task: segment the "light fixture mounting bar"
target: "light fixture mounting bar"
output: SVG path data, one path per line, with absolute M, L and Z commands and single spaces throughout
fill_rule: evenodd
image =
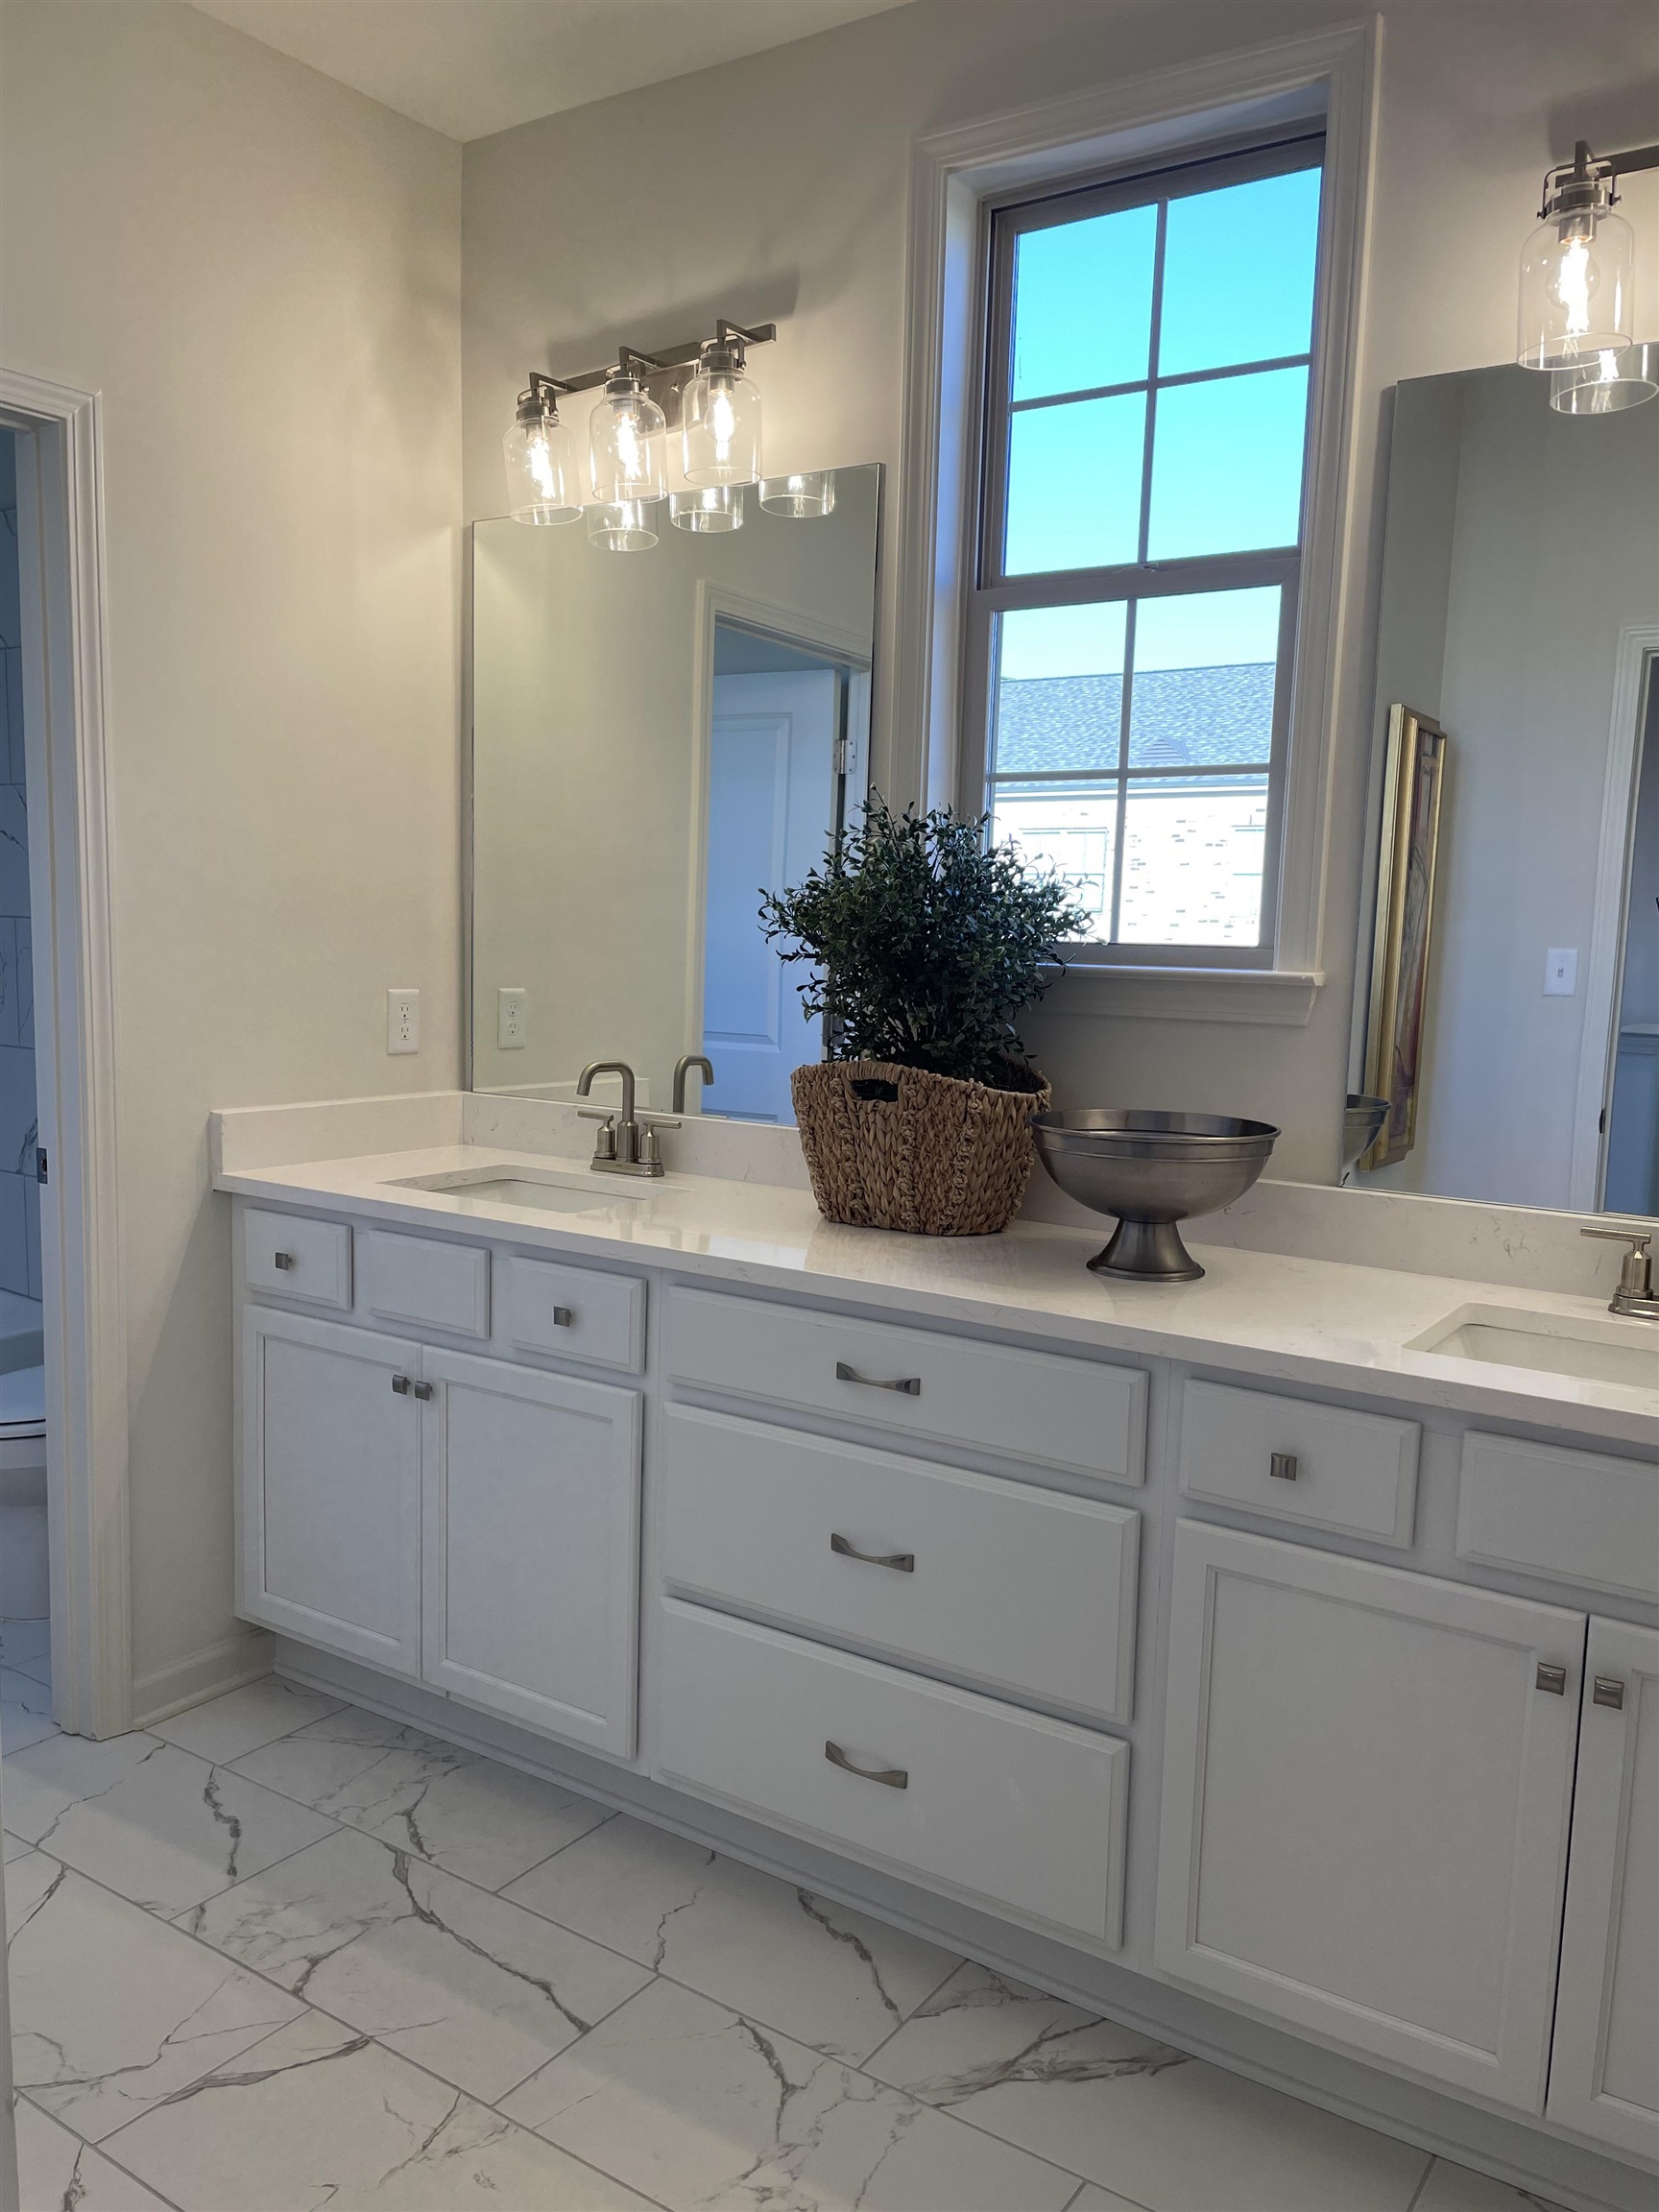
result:
M 619 372 L 629 373 L 630 364 L 639 364 L 645 373 L 643 380 L 694 367 L 701 356 L 706 340 L 694 339 L 647 351 L 628 345 L 619 346 L 615 363 L 558 379 L 541 372 L 531 371 L 531 385 L 546 384 L 558 392 L 572 393 L 599 387 Z M 770 322 L 749 328 L 722 317 L 716 320 L 715 344 L 733 337 L 748 346 L 776 341 L 777 324 Z
M 1659 144 L 1634 148 L 1608 156 L 1597 156 L 1586 140 L 1575 141 L 1574 159 L 1546 170 L 1539 219 L 1546 220 L 1561 209 L 1555 204 L 1564 188 L 1576 185 L 1582 188 L 1603 180 L 1610 185 L 1623 175 L 1659 168 Z M 1612 204 L 1619 195 L 1610 192 L 1606 204 Z

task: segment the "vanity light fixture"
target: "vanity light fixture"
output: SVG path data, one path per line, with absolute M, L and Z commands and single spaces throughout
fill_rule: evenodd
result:
M 766 512 L 796 519 L 826 517 L 834 511 L 836 493 L 834 470 L 805 472 L 761 479 L 759 489 L 759 503 Z
M 576 522 L 582 513 L 579 478 L 568 428 L 559 418 L 556 380 L 532 371 L 528 389 L 519 396 L 515 420 L 502 438 L 511 518 L 528 525 L 556 525 Z
M 615 552 L 635 552 L 648 550 L 658 543 L 659 536 L 652 515 L 653 502 L 640 499 L 600 502 L 586 510 L 589 541 L 605 550 Z
M 603 397 L 594 407 L 589 421 L 589 471 L 594 497 L 602 503 L 658 501 L 666 495 L 665 458 L 666 417 L 662 408 L 647 394 L 640 369 L 648 365 L 647 359 L 623 347 L 618 363 L 605 381 Z
M 1628 348 L 1634 339 L 1634 233 L 1625 219 L 1612 212 L 1618 197 L 1614 182 L 1622 174 L 1659 167 L 1659 144 L 1599 157 L 1580 139 L 1572 161 L 1546 172 L 1539 227 L 1528 239 L 1522 255 L 1517 359 L 1522 366 L 1547 372 L 1589 365 L 1592 357 Z
M 1579 416 L 1599 416 L 1623 411 L 1659 396 L 1659 344 L 1648 343 L 1606 350 L 1570 368 L 1556 369 L 1551 373 L 1551 406 L 1558 412 Z
M 711 534 L 731 533 L 742 528 L 744 521 L 743 487 L 719 485 L 671 493 L 669 496 L 669 517 L 673 526 L 691 533 Z
M 683 397 L 682 458 L 686 482 L 693 487 L 745 486 L 759 481 L 761 394 L 745 373 L 745 347 L 753 334 L 720 317 L 714 338 L 702 345 L 698 365 Z

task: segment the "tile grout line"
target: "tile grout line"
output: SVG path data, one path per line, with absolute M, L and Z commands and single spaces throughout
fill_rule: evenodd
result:
M 1436 2154 L 1431 2152 L 1428 2155 L 1428 2160 L 1423 2172 L 1405 2208 L 1405 2212 L 1415 2212 L 1432 2173 L 1436 2160 Z
M 182 2212 L 174 2200 L 166 2197 L 100 2145 L 82 2134 L 59 2115 L 52 2112 L 25 2089 L 16 2089 L 15 2098 L 52 2122 L 83 2148 L 106 2159 L 125 2176 L 132 2180 L 173 2212 Z M 64 2203 L 72 2201 L 66 2194 Z M 81 2200 L 77 2198 L 72 2200 L 77 2203 Z
M 938 1995 L 964 1966 L 974 1962 L 960 1956 L 942 1977 L 858 2062 L 860 2068 L 867 2068 L 902 2030 L 917 2018 L 926 2005 Z

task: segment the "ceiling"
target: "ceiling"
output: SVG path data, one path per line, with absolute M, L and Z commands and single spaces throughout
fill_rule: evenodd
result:
M 902 5 L 905 0 L 193 0 L 202 11 L 423 124 L 463 142 L 637 87 L 706 68 Z

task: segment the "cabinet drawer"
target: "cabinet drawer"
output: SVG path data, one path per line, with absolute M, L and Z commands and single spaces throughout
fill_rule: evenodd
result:
M 646 1290 L 644 1281 L 511 1255 L 499 1263 L 496 1290 L 498 1330 L 513 1347 L 556 1354 L 637 1373 L 643 1362 Z
M 998 1902 L 1022 1914 L 1115 1945 L 1120 1937 L 1128 1744 L 669 1599 L 663 1602 L 661 1772 L 908 1873 Z
M 664 1407 L 661 1429 L 666 1579 L 678 1592 L 758 1610 L 787 1625 L 862 1643 L 894 1659 L 950 1672 L 998 1694 L 1057 1703 L 1096 1719 L 1126 1722 L 1131 1713 L 1140 1515 L 1129 1509 L 681 1407 Z
M 1190 1382 L 1182 1395 L 1180 1479 L 1184 1492 L 1258 1513 L 1364 1536 L 1378 1543 L 1407 1548 L 1412 1538 L 1419 1431 L 1413 1422 L 1201 1382 Z
M 890 1431 L 971 1446 L 1001 1455 L 1137 1483 L 1142 1481 L 1146 1376 L 1133 1369 L 951 1337 L 902 1326 L 686 1289 L 669 1292 L 668 1364 L 674 1382 L 878 1425 Z
M 347 1310 L 351 1305 L 350 1231 L 347 1225 L 250 1208 L 244 1213 L 244 1271 L 249 1289 Z
M 1516 1568 L 1648 1600 L 1659 1597 L 1659 1465 L 1471 1431 L 1463 1445 L 1456 1542 L 1457 1556 L 1487 1565 Z
M 360 1302 L 364 1310 L 374 1316 L 482 1338 L 489 1334 L 489 1254 L 483 1249 L 441 1240 L 377 1231 L 360 1231 L 357 1251 Z

